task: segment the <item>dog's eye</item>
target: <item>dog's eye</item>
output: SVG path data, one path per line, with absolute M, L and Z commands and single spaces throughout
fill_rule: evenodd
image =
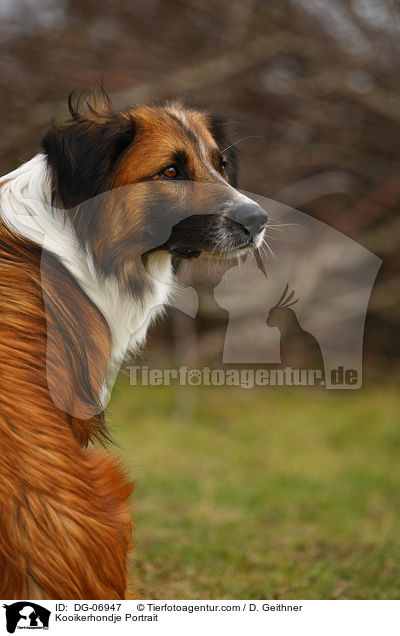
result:
M 162 170 L 161 175 L 169 179 L 173 179 L 177 177 L 178 175 L 178 171 L 176 166 L 175 165 L 171 165 Z
M 225 177 L 227 173 L 227 162 L 223 160 L 222 162 L 221 160 L 220 170 L 222 175 Z

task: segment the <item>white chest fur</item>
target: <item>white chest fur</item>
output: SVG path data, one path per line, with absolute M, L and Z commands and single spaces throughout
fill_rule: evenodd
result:
M 147 270 L 152 291 L 146 293 L 144 297 L 138 300 L 120 286 L 117 280 L 111 278 L 104 280 L 96 271 L 90 254 L 80 246 L 71 222 L 65 219 L 65 213 L 52 209 L 50 186 L 44 154 L 38 154 L 31 160 L 0 179 L 0 213 L 3 221 L 16 233 L 41 245 L 47 250 L 55 254 L 102 313 L 107 321 L 111 333 L 112 349 L 110 364 L 110 378 L 116 375 L 127 349 L 134 350 L 143 344 L 148 327 L 167 301 L 172 289 L 173 278 L 170 256 L 166 253 L 155 253 L 148 260 Z

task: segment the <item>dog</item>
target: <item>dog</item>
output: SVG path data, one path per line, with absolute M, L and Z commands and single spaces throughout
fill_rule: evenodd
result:
M 97 91 L 91 101 L 69 99 L 70 120 L 50 127 L 41 139 L 41 151 L 32 159 L 0 179 L 0 379 L 0 598 L 10 599 L 125 599 L 127 594 L 127 559 L 131 546 L 131 520 L 128 505 L 132 487 L 123 470 L 105 450 L 91 447 L 91 441 L 107 438 L 103 410 L 107 381 L 128 349 L 132 351 L 143 344 L 147 328 L 171 293 L 181 261 L 213 253 L 220 257 L 236 255 L 260 245 L 267 219 L 265 210 L 237 190 L 235 157 L 221 118 L 174 103 L 137 106 L 117 113 L 104 91 Z

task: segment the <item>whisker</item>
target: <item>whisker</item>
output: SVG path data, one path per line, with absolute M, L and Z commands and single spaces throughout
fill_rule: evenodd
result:
M 267 224 L 267 227 L 280 227 L 295 226 L 299 226 L 299 224 L 297 223 L 286 223 L 282 224 Z
M 261 136 L 259 135 L 250 135 L 245 137 L 244 137 L 231 144 L 223 150 L 221 151 L 221 155 L 222 154 L 232 147 L 245 140 L 251 138 L 261 138 Z
M 264 244 L 267 248 L 272 256 L 275 260 L 278 260 L 274 252 L 267 242 L 265 240 Z

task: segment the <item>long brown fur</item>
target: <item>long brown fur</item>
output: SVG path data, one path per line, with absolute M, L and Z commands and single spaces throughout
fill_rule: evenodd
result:
M 105 599 L 124 598 L 126 593 L 126 559 L 130 544 L 131 524 L 127 503 L 132 488 L 122 471 L 106 452 L 86 448 L 89 439 L 101 431 L 101 418 L 79 420 L 56 408 L 50 395 L 46 379 L 47 331 L 58 341 L 52 350 L 59 353 L 51 362 L 61 382 L 68 386 L 70 377 L 74 372 L 74 337 L 83 330 L 86 334 L 86 355 L 96 357 L 94 366 L 103 372 L 91 380 L 95 386 L 104 375 L 109 356 L 109 333 L 101 315 L 59 263 L 48 254 L 46 272 L 40 271 L 41 249 L 16 237 L 2 225 L 0 232 L 0 374 L 2 386 L 0 397 L 0 597 L 6 599 L 30 598 Z M 79 318 L 82 330 L 64 320 L 62 313 L 70 313 L 70 306 Z M 53 313 L 45 315 L 43 289 L 53 297 Z M 95 341 L 97 346 L 90 349 L 89 344 Z

